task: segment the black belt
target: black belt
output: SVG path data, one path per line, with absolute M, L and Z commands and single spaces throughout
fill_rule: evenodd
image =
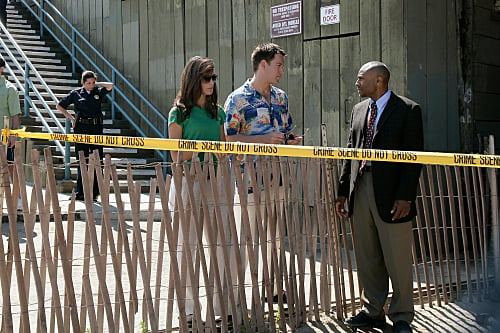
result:
M 79 117 L 77 121 L 77 123 L 86 124 L 96 125 L 101 124 L 103 123 L 103 119 L 100 117 L 93 118 Z

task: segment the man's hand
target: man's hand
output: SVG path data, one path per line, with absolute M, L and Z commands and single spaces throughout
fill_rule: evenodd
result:
M 394 221 L 398 219 L 406 217 L 409 214 L 411 205 L 411 201 L 401 200 L 396 200 L 390 213 L 394 215 L 393 216 L 392 220 Z
M 335 208 L 336 212 L 339 217 L 344 218 L 348 216 L 348 212 L 345 208 L 346 198 L 343 196 L 339 196 L 335 201 Z
M 262 136 L 263 138 L 263 142 L 261 143 L 272 144 L 282 144 L 284 139 L 284 137 L 282 133 L 278 131 L 274 131 L 274 132 L 269 133 Z

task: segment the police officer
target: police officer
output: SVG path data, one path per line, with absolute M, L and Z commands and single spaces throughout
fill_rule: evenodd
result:
M 97 78 L 96 72 L 88 71 L 83 71 L 81 81 L 82 87 L 73 90 L 59 102 L 56 108 L 71 120 L 74 134 L 103 135 L 103 117 L 101 107 L 105 95 L 113 89 L 114 84 L 109 82 L 96 82 Z M 75 148 L 77 160 L 79 159 L 79 151 L 83 151 L 87 161 L 90 153 L 97 149 L 101 160 L 103 155 L 103 146 L 97 145 L 79 143 L 75 143 Z M 80 167 L 78 163 L 78 172 L 76 194 L 76 199 L 81 201 L 84 200 L 84 194 Z M 94 177 L 93 201 L 96 201 L 99 194 L 99 189 L 97 183 L 97 177 Z M 75 117 L 67 111 L 68 106 L 74 104 Z

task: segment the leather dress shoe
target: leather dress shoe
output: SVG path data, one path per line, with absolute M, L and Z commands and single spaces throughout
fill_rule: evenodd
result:
M 346 320 L 345 322 L 348 326 L 355 327 L 375 327 L 380 328 L 385 326 L 386 324 L 385 317 L 380 318 L 373 318 L 367 315 L 365 312 L 362 311 L 355 316 L 354 316 Z
M 393 332 L 396 333 L 412 333 L 412 330 L 409 324 L 405 321 L 404 321 L 400 320 L 402 321 L 397 321 L 393 326 Z

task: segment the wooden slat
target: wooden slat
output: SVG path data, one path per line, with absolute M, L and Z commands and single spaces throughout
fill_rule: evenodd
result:
M 1 291 L 2 295 L 2 320 L 0 328 L 9 332 L 13 332 L 12 306 L 10 296 L 10 284 L 9 280 L 8 273 L 6 258 L 7 252 L 5 251 L 3 239 L 0 242 L 0 281 L 2 289 Z M 1 185 L 0 190 L 0 197 L 1 203 L 0 205 L 3 212 L 3 203 L 5 196 L 5 187 Z M 2 162 L 2 173 L 8 174 L 6 162 Z M 5 152 L 5 147 L 1 151 Z M 4 153 L 2 156 L 6 156 Z
M 338 126 L 340 134 L 340 142 L 335 145 L 340 146 L 346 146 L 349 137 L 351 117 L 351 112 L 354 105 L 360 101 L 360 99 L 354 85 L 360 67 L 361 67 L 359 50 L 360 51 L 360 36 L 341 38 L 339 41 L 339 66 L 340 88 L 339 96 L 342 96 L 341 105 L 340 118 Z
M 380 60 L 384 61 L 391 71 L 391 87 L 402 89 L 400 94 L 406 91 L 407 82 L 406 69 L 407 60 L 405 46 L 405 24 L 404 3 L 397 0 L 386 0 L 381 2 L 381 9 L 380 13 L 381 25 L 381 32 L 380 36 L 381 42 L 381 55 Z M 397 45 L 401 45 L 401 47 L 394 47 Z M 396 93 L 398 93 L 396 88 Z
M 113 171 L 116 172 L 116 169 L 112 169 L 109 154 L 105 158 L 105 168 L 104 175 L 100 172 L 97 173 L 98 184 L 100 189 L 101 204 L 103 208 L 102 225 L 104 230 L 101 232 L 107 236 L 100 239 L 104 241 L 108 244 L 101 244 L 102 247 L 104 245 L 109 246 L 109 253 L 113 267 L 113 270 L 115 278 L 115 290 L 116 288 L 115 299 L 116 300 L 114 321 L 116 325 L 116 332 L 120 326 L 119 321 L 120 313 L 123 321 L 123 332 L 131 332 L 128 324 L 129 320 L 128 319 L 123 284 L 121 278 L 121 260 L 117 255 L 117 246 L 115 245 L 114 236 L 112 230 L 112 223 L 109 214 L 110 208 L 109 181 Z
M 436 241 L 437 255 L 437 263 L 439 271 L 440 283 L 435 282 L 435 286 L 437 297 L 437 305 L 441 307 L 441 296 L 439 292 L 440 285 L 442 287 L 443 293 L 442 293 L 445 303 L 447 303 L 447 297 L 445 283 L 445 278 L 443 257 L 440 232 L 441 234 L 439 219 L 436 218 L 434 224 L 434 236 Z M 437 201 L 435 190 L 435 179 L 436 175 L 433 171 L 436 169 L 430 166 L 426 166 L 429 187 L 429 191 L 431 203 L 432 215 L 434 217 L 439 217 Z
M 302 26 L 303 31 L 304 39 L 311 39 L 320 37 L 322 31 L 320 25 L 319 17 L 320 5 L 323 3 L 320 1 L 302 1 L 303 18 L 307 18 L 307 24 L 304 24 L 306 22 L 303 22 L 303 27 Z
M 452 233 L 453 260 L 454 262 L 454 280 L 452 277 L 450 283 L 456 283 L 456 294 L 451 296 L 452 300 L 456 298 L 460 300 L 462 296 L 462 290 L 460 268 L 460 257 L 458 239 L 456 210 L 455 197 L 455 192 L 451 173 L 451 169 L 448 165 L 444 167 L 445 172 L 446 184 L 447 188 L 448 200 L 448 205 L 450 212 L 450 217 Z
M 108 155 L 102 168 L 95 154 L 87 165 L 82 157 L 82 169 L 88 195 L 92 189 L 91 177 L 96 176 L 101 190 L 102 224 L 95 225 L 93 203 L 86 202 L 85 234 L 75 229 L 74 193 L 69 204 L 67 229 L 56 189 L 54 167 L 50 150 L 45 150 L 47 185 L 44 193 L 41 185 L 45 174 L 36 151 L 32 155 L 35 184 L 28 203 L 23 164 L 17 156 L 15 179 L 23 202 L 27 245 L 24 254 L 13 239 L 11 249 L 19 248 L 19 261 L 23 277 L 20 281 L 15 262 L 11 272 L 0 270 L 2 289 L 2 329 L 26 331 L 35 325 L 40 332 L 93 330 L 133 332 L 137 315 L 151 331 L 175 330 L 178 312 L 180 331 L 187 330 L 185 312 L 185 277 L 193 278 L 192 290 L 198 302 L 196 330 L 213 330 L 217 324 L 228 330 L 227 314 L 233 314 L 233 328 L 237 331 L 275 330 L 286 327 L 291 331 L 307 320 L 317 319 L 320 312 L 330 312 L 333 306 L 339 319 L 356 312 L 361 289 L 355 286 L 351 257 L 350 228 L 336 218 L 333 207 L 338 167 L 322 160 L 267 158 L 247 159 L 243 175 L 239 164 L 222 157 L 216 166 L 209 154 L 203 166 L 198 161 L 173 166 L 175 185 L 185 187 L 186 195 L 176 194 L 177 208 L 163 210 L 161 223 L 154 223 L 153 212 L 156 206 L 156 187 L 163 207 L 169 207 L 170 176 L 164 179 L 161 164 L 155 168 L 158 179 L 152 180 L 144 222 L 140 216 L 141 185 L 133 179 L 130 165 L 128 173 L 131 219 L 125 216 L 125 203 L 121 198 L 116 165 L 111 165 Z M 415 274 L 420 305 L 440 306 L 466 292 L 481 299 L 487 294 L 490 277 L 485 264 L 490 244 L 485 219 L 489 188 L 482 182 L 484 169 L 426 166 L 419 182 L 421 194 L 418 198 L 417 238 L 412 242 L 413 261 L 424 272 Z M 187 230 L 189 222 L 195 227 L 197 252 L 185 251 L 183 260 L 190 264 L 182 271 L 177 260 L 179 227 Z M 237 236 L 234 201 L 234 190 L 239 190 L 243 213 L 242 226 L 247 233 L 240 246 Z M 255 199 L 258 204 L 255 235 L 251 228 L 246 205 L 248 198 Z M 110 180 L 113 184 L 118 215 L 117 230 L 113 230 L 110 208 Z M 19 291 L 23 288 L 26 296 L 36 291 L 36 303 L 27 303 L 26 317 L 22 319 Z M 279 295 L 286 291 L 289 304 L 273 304 L 271 299 L 273 283 Z M 235 176 L 240 185 L 245 178 L 257 190 L 249 198 L 246 186 L 233 187 Z M 0 246 L 0 268 L 6 267 L 4 241 Z M 240 255 L 245 250 L 251 263 L 247 271 Z M 220 323 L 216 323 L 216 301 L 222 304 Z M 73 284 L 82 283 L 82 295 L 75 295 Z M 49 303 L 53 321 L 47 325 L 46 310 Z M 112 282 L 115 296 L 113 305 L 109 294 Z M 9 200 L 10 214 L 15 211 L 14 200 Z M 41 223 L 35 223 L 37 207 Z M 99 316 L 98 308 L 102 302 L 103 315 Z M 133 230 L 126 230 L 130 219 Z M 145 235 L 141 229 L 143 222 L 146 226 Z M 5 293 L 3 282 L 10 288 Z M 21 254 L 30 261 L 21 261 Z M 463 221 L 457 222 L 457 212 Z M 447 188 L 443 187 L 443 173 Z M 276 186 L 278 178 L 283 186 Z M 464 253 L 470 245 L 470 254 Z M 8 309 L 16 309 L 10 315 Z
M 17 173 L 20 192 L 20 197 L 23 203 L 23 215 L 26 234 L 25 269 L 24 273 L 25 279 L 25 284 L 26 296 L 29 297 L 30 285 L 29 272 L 32 271 L 33 277 L 33 281 L 36 290 L 38 305 L 37 303 L 38 319 L 37 325 L 40 327 L 40 332 L 47 332 L 47 328 L 45 308 L 42 283 L 41 281 L 33 237 L 33 229 L 35 221 L 36 203 L 36 198 L 34 190 L 32 193 L 30 207 L 28 204 L 26 186 L 26 182 L 21 155 L 22 148 L 20 143 L 16 143 L 15 158 L 15 166 Z
M 113 320 L 113 314 L 111 306 L 111 302 L 106 280 L 105 279 L 105 264 L 104 257 L 101 257 L 95 224 L 93 206 L 92 202 L 93 194 L 92 187 L 94 183 L 93 180 L 96 160 L 98 160 L 98 156 L 97 151 L 90 155 L 87 169 L 85 166 L 85 159 L 81 150 L 80 152 L 80 165 L 84 190 L 85 203 L 88 220 L 87 227 L 90 238 L 90 243 L 94 257 L 94 263 L 96 266 L 96 271 L 99 284 L 99 291 L 102 296 L 109 330 L 111 331 L 115 331 L 115 324 Z M 100 325 L 98 321 L 98 326 Z
M 219 89 L 220 102 L 223 103 L 228 95 L 236 88 L 243 84 L 243 82 L 235 80 L 233 76 L 234 63 L 231 55 L 232 49 L 233 32 L 231 28 L 232 20 L 231 21 L 232 13 L 232 0 L 219 0 L 218 3 L 219 7 L 218 18 L 218 40 L 219 52 L 218 63 L 215 64 L 219 72 L 221 79 L 217 84 Z M 245 73 L 245 68 L 237 69 L 241 73 Z M 243 26 L 244 22 L 238 22 Z M 249 61 L 249 58 L 246 58 L 245 61 Z M 240 75 L 237 76 L 241 79 Z
M 426 243 L 424 235 L 423 225 L 422 221 L 427 221 L 428 214 L 424 214 L 424 218 L 418 215 L 417 214 L 416 221 L 418 236 L 419 243 L 421 264 L 423 268 L 425 287 L 427 299 L 429 303 L 429 306 L 432 306 L 432 302 L 430 281 L 428 264 L 427 255 L 427 249 L 425 245 Z M 424 203 L 427 199 L 427 193 L 425 185 L 421 176 L 419 180 L 422 197 L 422 201 L 417 203 L 417 207 L 418 211 L 427 210 Z M 419 273 L 417 270 L 417 274 Z
M 182 234 L 182 259 L 180 264 L 181 270 L 182 285 L 178 287 L 176 285 L 176 291 L 179 298 L 185 298 L 184 288 L 191 288 L 193 297 L 194 307 L 194 316 L 193 325 L 196 325 L 199 330 L 201 323 L 201 309 L 199 300 L 196 296 L 198 295 L 198 280 L 197 282 L 193 266 L 194 261 L 190 247 L 189 235 L 191 231 L 191 219 L 189 215 L 195 208 L 187 209 L 189 206 L 189 201 L 185 203 L 182 194 L 182 181 L 183 175 L 182 166 L 173 166 L 172 169 L 174 176 L 173 178 L 175 187 L 175 201 L 178 207 L 180 231 Z M 186 314 L 179 305 L 180 319 L 184 321 L 188 321 L 185 318 Z M 188 275 L 192 286 L 186 286 L 186 281 Z
M 256 251 L 258 248 L 253 249 L 253 244 L 257 244 L 257 239 L 253 238 L 247 207 L 248 207 L 248 192 L 245 179 L 239 167 L 234 167 L 233 171 L 237 184 L 242 184 L 242 186 L 238 186 L 237 190 L 239 195 L 241 208 L 241 214 L 242 232 L 246 236 L 243 240 L 243 247 L 242 251 L 245 251 L 245 246 L 252 280 L 252 294 L 253 300 L 252 305 L 254 309 L 257 324 L 257 328 L 260 332 L 264 327 L 263 316 L 264 311 L 260 301 L 260 295 L 258 287 L 258 272 Z M 248 162 L 245 166 L 245 173 L 249 173 L 254 191 L 251 195 L 254 197 L 254 201 L 260 207 L 260 191 L 256 190 L 260 188 L 260 183 L 255 183 L 255 172 L 252 172 L 253 164 Z M 266 234 L 261 228 L 261 224 L 257 223 L 259 239 L 261 246 L 263 257 L 267 250 L 263 247 L 267 245 L 265 239 Z M 260 209 L 256 209 L 256 221 L 262 221 L 262 219 L 259 215 L 260 213 Z M 263 263 L 265 264 L 265 259 L 263 259 Z
M 184 29 L 185 41 L 185 50 L 186 60 L 198 55 L 206 56 L 207 48 L 206 42 L 207 40 L 207 28 L 208 19 L 205 14 L 207 5 L 205 0 L 184 0 L 185 12 L 184 11 L 185 23 Z
M 231 267 L 231 260 L 236 253 L 231 252 L 232 247 L 231 240 L 238 236 L 231 233 L 230 220 L 228 214 L 228 202 L 231 202 L 232 191 L 229 191 L 228 196 L 224 196 L 225 188 L 226 178 L 228 174 L 227 169 L 229 167 L 227 159 L 218 157 L 218 171 L 215 170 L 214 163 L 209 164 L 210 185 L 213 196 L 214 203 L 222 202 L 222 205 L 214 204 L 214 215 L 215 223 L 212 223 L 217 231 L 214 230 L 214 238 L 217 248 L 214 255 L 219 258 L 222 252 L 222 268 L 219 272 L 219 276 L 222 290 L 220 296 L 221 302 L 222 330 L 227 329 L 225 315 L 231 311 L 233 319 L 233 325 L 238 328 L 235 330 L 239 331 L 238 311 L 233 281 L 238 274 L 234 271 L 234 267 Z M 226 313 L 224 305 L 224 300 L 228 304 Z M 227 172 L 223 174 L 220 168 L 224 168 Z M 217 266 L 213 269 L 219 269 Z
M 364 2 L 361 0 L 340 0 L 340 14 L 341 18 L 340 25 L 340 33 L 345 34 L 351 34 L 356 33 L 360 31 L 360 2 Z M 366 15 L 362 20 L 370 20 Z
M 41 229 L 43 246 L 48 270 L 51 290 L 55 308 L 59 309 L 56 313 L 57 330 L 62 330 L 64 326 L 61 309 L 60 296 L 56 271 L 52 258 L 49 234 L 49 229 L 50 215 L 44 202 L 42 191 L 41 173 L 39 163 L 39 155 L 37 151 L 34 150 L 31 152 L 33 164 L 34 186 L 34 191 L 36 191 L 38 207 L 40 218 L 40 225 Z
M 340 84 L 339 59 L 340 53 L 338 39 L 321 40 L 321 79 L 322 83 L 321 88 L 321 123 L 325 125 L 327 129 L 326 139 L 330 146 L 339 146 L 343 140 L 339 125 L 340 122 L 346 120 L 340 113 L 347 111 L 347 122 L 349 119 L 350 110 L 345 109 L 345 103 L 340 95 Z
M 426 168 L 427 181 L 429 192 L 425 191 L 429 194 L 429 198 L 423 198 L 422 203 L 423 203 L 425 218 L 425 226 L 430 258 L 430 263 L 432 275 L 432 282 L 434 291 L 434 295 L 432 295 L 432 288 L 429 292 L 429 296 L 435 296 L 437 299 L 437 303 L 439 307 L 441 304 L 441 300 L 439 296 L 439 289 L 438 270 L 437 263 L 435 255 L 435 242 L 438 242 L 438 238 L 434 241 L 434 236 L 431 229 L 435 229 L 434 221 L 430 218 L 431 212 L 429 205 L 433 208 L 433 198 L 430 183 L 433 181 L 431 177 L 430 168 Z M 429 297 L 430 304 L 431 308 L 433 306 L 433 302 L 431 301 L 433 297 Z M 424 179 L 420 176 L 420 180 Z
M 19 186 L 13 186 L 12 192 L 11 189 L 9 172 L 4 172 L 8 170 L 7 162 L 7 158 L 0 158 L 1 168 L 3 171 L 1 180 L 4 191 L 5 199 L 7 203 L 9 226 L 9 250 L 12 254 L 12 259 L 15 266 L 15 271 L 18 288 L 19 299 L 21 314 L 21 327 L 24 332 L 30 332 L 30 326 L 28 314 L 28 302 L 23 273 L 22 263 L 19 240 L 17 226 L 17 214 L 16 216 L 17 203 L 19 196 Z M 18 178 L 16 170 L 12 169 L 13 175 L 12 175 L 15 185 Z M 0 150 L 0 155 L 6 156 L 5 146 L 3 144 Z
M 472 244 L 472 260 L 470 263 L 471 269 L 471 278 L 473 282 L 475 281 L 476 290 L 480 290 L 481 274 L 479 267 L 480 263 L 478 255 L 478 235 L 479 229 L 476 222 L 476 218 L 469 218 L 470 227 L 465 230 L 470 232 L 470 241 Z M 465 192 L 466 198 L 471 198 L 468 200 L 466 200 L 467 204 L 467 214 L 469 217 L 473 216 L 477 216 L 479 219 L 479 212 L 474 210 L 473 205 L 474 201 L 473 199 L 475 196 L 471 190 L 472 183 L 470 174 L 474 172 L 474 168 L 464 168 Z M 468 294 L 473 297 L 472 289 Z M 475 278 L 472 274 L 472 270 L 476 271 L 475 272 Z
M 458 167 L 453 167 L 455 172 L 455 180 L 457 187 L 457 195 L 459 199 L 458 203 L 459 215 L 459 228 L 461 231 L 462 244 L 461 249 L 464 255 L 465 277 L 467 285 L 468 295 L 468 300 L 472 302 L 472 285 L 470 265 L 469 242 L 467 232 L 465 209 L 463 200 L 464 196 L 463 190 L 462 175 L 462 168 Z
M 177 238 L 177 233 L 173 234 L 172 231 L 170 215 L 168 210 L 163 209 L 163 218 L 166 220 L 165 227 L 170 256 L 171 264 L 171 274 L 177 293 L 177 300 L 179 305 L 180 327 L 182 331 L 188 331 L 187 323 L 184 304 L 185 300 L 185 293 L 181 285 L 179 267 L 176 254 L 177 250 L 177 240 L 173 240 Z M 163 207 L 168 207 L 169 196 L 165 189 L 166 189 L 165 181 L 163 179 L 163 172 L 160 166 L 156 166 L 155 169 L 158 181 L 161 201 Z M 170 176 L 167 181 L 171 180 Z M 174 168 L 174 170 L 179 168 Z
M 294 232 L 292 234 L 292 241 L 296 243 L 297 253 L 298 279 L 296 283 L 298 291 L 298 301 L 296 305 L 297 320 L 301 322 L 305 321 L 307 312 L 306 308 L 305 289 L 305 277 L 306 273 L 305 264 L 305 256 L 306 250 L 305 239 L 302 235 L 302 225 L 301 220 L 299 217 L 299 201 L 300 173 L 298 164 L 304 159 L 288 159 L 288 166 L 290 170 L 290 184 L 296 184 L 296 186 L 291 186 L 290 193 L 290 197 L 292 205 L 292 213 L 293 219 L 292 223 Z
M 316 272 L 315 266 L 316 250 L 315 242 L 317 234 L 314 234 L 312 225 L 315 224 L 311 220 L 311 214 L 310 210 L 312 206 L 309 199 L 309 182 L 306 180 L 303 184 L 304 198 L 304 207 L 303 234 L 307 244 L 307 248 L 309 251 L 309 256 L 306 258 L 309 262 L 309 273 L 311 279 L 309 289 L 309 298 L 308 302 L 312 307 L 313 311 L 317 316 L 319 313 L 317 295 Z M 310 161 L 308 161 L 307 165 L 301 169 L 303 179 L 308 179 L 309 172 L 312 167 Z M 309 310 L 307 319 L 312 321 L 312 312 Z
M 203 276 L 203 281 L 207 296 L 207 321 L 212 329 L 215 329 L 214 292 L 222 303 L 222 290 L 221 279 L 218 268 L 218 259 L 215 253 L 210 262 L 215 279 L 214 283 L 209 277 L 209 270 L 205 254 L 203 240 L 203 233 L 208 237 L 210 246 L 213 252 L 216 238 L 212 226 L 212 217 L 211 206 L 215 204 L 211 198 L 214 196 L 209 192 L 209 184 L 207 184 L 208 170 L 207 165 L 211 162 L 203 162 L 205 166 L 202 171 L 200 161 L 197 159 L 192 163 L 191 168 L 195 168 L 196 178 L 190 177 L 185 177 L 187 182 L 188 198 L 186 198 L 192 208 L 192 217 L 190 223 L 194 224 L 196 243 L 196 256 L 194 280 L 197 283 L 192 282 L 193 286 L 199 286 L 200 274 L 198 269 L 201 269 Z M 184 164 L 184 171 L 185 175 L 189 172 L 187 164 Z M 195 180 L 199 186 L 199 190 L 194 193 L 195 187 Z M 222 315 L 227 321 L 227 315 L 224 308 Z M 205 158 L 212 156 L 209 154 L 205 154 Z M 195 292 L 192 297 L 199 297 Z M 190 247 L 194 245 L 186 243 Z M 199 288 L 195 291 L 199 293 Z
M 304 98 L 304 110 L 308 110 L 312 112 L 306 112 L 308 117 L 304 117 L 304 128 L 309 128 L 310 137 L 308 139 L 312 139 L 313 145 L 320 145 L 321 135 L 319 126 L 317 125 L 321 123 L 321 113 L 313 112 L 311 110 L 321 110 L 321 92 L 319 83 L 321 80 L 321 56 L 321 41 L 311 41 L 304 44 L 304 76 L 303 80 Z
M 237 284 L 238 295 L 233 297 L 239 296 L 239 301 L 243 319 L 245 323 L 249 317 L 245 289 L 245 273 L 244 271 L 245 263 L 242 262 L 239 236 L 237 232 L 234 211 L 234 190 L 232 190 L 234 185 L 233 180 L 230 175 L 232 174 L 231 166 L 226 159 L 222 159 L 222 165 L 217 169 L 222 172 L 222 177 L 224 181 L 224 188 L 226 196 L 225 199 L 228 204 L 228 215 L 230 231 L 231 235 L 232 235 L 230 244 L 232 253 L 228 254 L 235 259 L 231 261 L 231 265 L 235 260 L 236 264 L 236 273 L 238 276 L 238 286 Z M 239 319 L 236 316 L 235 320 Z M 263 270 L 267 269 L 265 266 Z

